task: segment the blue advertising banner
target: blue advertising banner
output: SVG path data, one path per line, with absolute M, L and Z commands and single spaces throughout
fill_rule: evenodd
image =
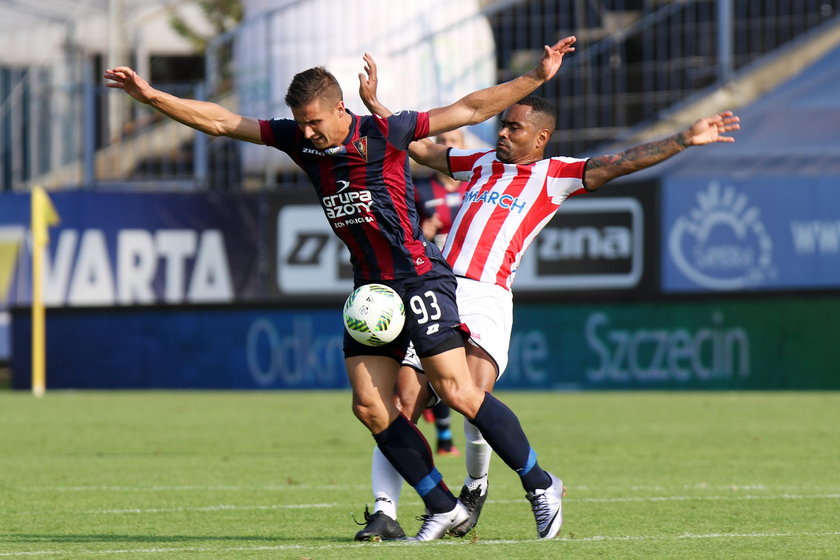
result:
M 50 240 L 44 265 L 44 300 L 48 307 L 106 306 L 242 302 L 259 296 L 260 227 L 257 195 L 221 194 L 86 192 L 67 192 L 50 194 L 61 222 L 50 230 Z M 3 249 L 0 267 L 3 302 L 7 307 L 30 304 L 31 295 L 31 257 L 27 243 L 29 220 L 29 196 L 4 196 L 0 221 L 0 243 Z
M 329 389 L 348 387 L 342 352 L 343 332 L 340 308 L 324 310 L 257 310 L 222 307 L 213 309 L 191 308 L 139 308 L 70 310 L 47 313 L 47 388 L 108 389 Z M 28 334 L 31 324 L 28 312 L 14 311 L 13 335 L 12 382 L 14 388 L 30 388 L 31 351 Z
M 649 389 L 710 390 L 727 389 L 840 389 L 840 376 L 835 375 L 840 356 L 835 334 L 840 328 L 840 297 L 773 297 L 764 298 L 598 304 L 518 304 L 510 348 L 509 365 L 498 385 L 500 389 L 580 390 Z M 342 352 L 343 331 L 340 307 L 285 309 L 204 308 L 189 306 L 180 308 L 132 308 L 52 310 L 47 317 L 47 387 L 88 389 L 169 388 L 222 389 L 331 389 L 348 387 Z M 20 309 L 14 311 L 12 375 L 14 388 L 29 388 L 30 378 L 29 314 Z M 801 328 L 818 323 L 819 329 Z
M 664 292 L 740 291 L 780 289 L 830 288 L 840 286 L 840 191 L 837 178 L 823 177 L 780 176 L 748 179 L 676 177 L 666 178 L 663 183 L 662 268 L 662 288 Z
M 28 263 L 25 267 L 22 263 L 29 249 L 27 243 L 30 213 L 30 199 L 29 195 L 7 193 L 0 196 L 0 361 L 7 360 L 10 354 L 10 340 L 9 336 L 11 317 L 9 310 L 16 300 L 14 296 L 18 291 L 12 287 L 23 284 L 22 278 L 28 279 L 30 275 Z

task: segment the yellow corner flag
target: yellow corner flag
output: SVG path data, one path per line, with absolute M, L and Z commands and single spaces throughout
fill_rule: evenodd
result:
M 46 387 L 45 330 L 45 314 L 42 290 L 42 283 L 44 250 L 48 244 L 49 236 L 48 227 L 59 224 L 59 217 L 46 192 L 40 187 L 33 187 L 31 194 L 31 220 L 30 229 L 32 237 L 32 391 L 35 396 L 44 396 Z

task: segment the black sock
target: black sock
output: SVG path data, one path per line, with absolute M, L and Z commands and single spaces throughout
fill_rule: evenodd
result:
M 551 484 L 551 478 L 537 463 L 536 453 L 532 449 L 516 415 L 503 403 L 489 393 L 485 393 L 485 398 L 475 417 L 471 422 L 480 430 L 485 439 L 496 453 L 508 466 L 519 474 L 523 487 L 527 491 L 532 492 L 538 488 L 548 488 Z
M 455 507 L 456 499 L 445 484 L 439 471 L 435 468 L 431 452 L 424 436 L 403 415 L 399 415 L 386 429 L 373 437 L 383 454 L 400 474 L 419 494 L 430 513 L 438 513 L 450 511 Z

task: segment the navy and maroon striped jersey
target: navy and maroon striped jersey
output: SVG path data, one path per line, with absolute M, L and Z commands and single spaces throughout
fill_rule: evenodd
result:
M 448 190 L 442 182 L 434 175 L 426 179 L 419 179 L 415 181 L 415 198 L 421 220 L 427 219 L 437 214 L 443 225 L 437 235 L 445 235 L 449 233 L 455 217 L 462 203 L 464 195 L 469 186 L 469 182 L 465 181 L 459 182 L 456 190 L 452 191 Z
M 407 147 L 411 141 L 426 137 L 429 131 L 428 113 L 404 111 L 385 119 L 373 116 L 359 116 L 350 114 L 352 121 L 350 133 L 340 146 L 319 150 L 303 137 L 303 133 L 293 119 L 260 120 L 262 139 L 266 144 L 286 152 L 309 177 L 318 195 L 320 202 L 333 230 L 349 249 L 356 280 L 367 281 L 402 279 L 424 274 L 431 268 L 430 257 L 440 258 L 439 249 L 423 238 L 414 201 L 414 186 L 411 180 Z

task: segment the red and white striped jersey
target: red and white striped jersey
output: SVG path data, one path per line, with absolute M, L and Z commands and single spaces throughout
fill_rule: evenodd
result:
M 497 284 L 509 290 L 522 257 L 528 247 L 567 197 L 584 191 L 583 179 L 585 159 L 553 157 L 525 165 L 505 164 L 496 159 L 494 151 L 467 151 L 452 148 L 448 154 L 450 170 L 454 178 L 470 183 L 444 247 L 443 254 L 457 275 L 480 281 Z

